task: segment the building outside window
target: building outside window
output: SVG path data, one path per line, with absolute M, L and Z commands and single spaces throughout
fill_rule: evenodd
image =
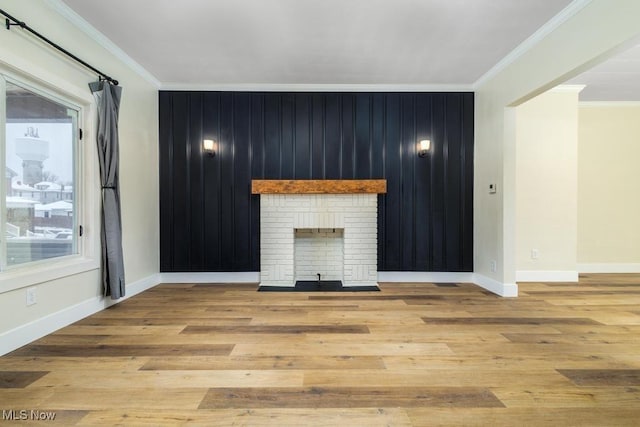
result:
M 81 108 L 65 101 L 61 96 L 36 89 L 25 83 L 0 75 L 0 103 L 4 104 L 3 113 L 0 119 L 3 129 L 0 130 L 0 157 L 5 167 L 4 182 L 0 188 L 5 193 L 0 196 L 0 224 L 2 241 L 0 247 L 0 269 L 5 270 L 21 265 L 78 254 L 78 225 L 76 184 L 79 159 L 78 122 Z

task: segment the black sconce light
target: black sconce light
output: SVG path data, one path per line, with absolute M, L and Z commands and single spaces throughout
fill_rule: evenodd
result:
M 428 153 L 430 149 L 431 144 L 430 140 L 426 139 L 424 139 L 419 141 L 418 146 L 418 153 L 419 157 L 425 157 Z
M 204 139 L 203 142 L 203 150 L 208 156 L 213 157 L 215 156 L 215 141 L 211 139 Z

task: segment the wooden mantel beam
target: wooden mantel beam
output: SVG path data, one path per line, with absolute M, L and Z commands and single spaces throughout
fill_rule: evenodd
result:
M 372 179 L 368 180 L 252 180 L 251 194 L 357 194 L 374 193 L 383 194 L 387 192 L 385 179 Z

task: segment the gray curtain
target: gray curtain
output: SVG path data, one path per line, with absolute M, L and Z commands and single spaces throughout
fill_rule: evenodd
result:
M 105 81 L 99 81 L 88 84 L 96 100 L 98 113 L 97 140 L 102 191 L 102 219 L 101 230 L 102 252 L 102 280 L 105 295 L 109 295 L 113 299 L 119 299 L 125 295 L 125 283 L 122 244 L 122 232 L 119 187 L 118 115 L 122 88 L 111 84 Z

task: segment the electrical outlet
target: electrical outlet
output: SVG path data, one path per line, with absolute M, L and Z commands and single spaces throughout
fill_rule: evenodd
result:
M 33 305 L 37 303 L 36 293 L 36 289 L 37 288 L 33 287 L 32 288 L 28 288 L 26 291 L 26 305 L 29 306 Z
M 536 260 L 539 258 L 539 250 L 537 249 L 532 249 L 531 252 L 531 259 Z
M 490 265 L 491 272 L 496 272 L 497 270 L 497 262 L 495 260 L 491 260 Z

